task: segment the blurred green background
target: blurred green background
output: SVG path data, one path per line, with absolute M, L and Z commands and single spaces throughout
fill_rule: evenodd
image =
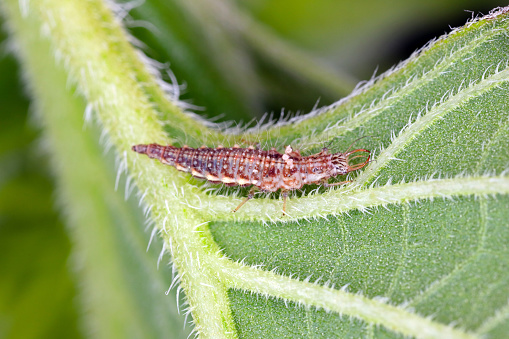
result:
M 181 99 L 202 108 L 197 112 L 207 117 L 220 116 L 220 120 L 248 121 L 270 111 L 277 117 L 282 110 L 294 112 L 307 112 L 319 101 L 319 106 L 339 100 L 358 81 L 369 79 L 375 71 L 379 74 L 405 58 L 428 41 L 464 24 L 473 15 L 486 14 L 494 7 L 505 4 L 495 1 L 357 1 L 317 0 L 313 1 L 265 0 L 248 0 L 232 4 L 227 8 L 236 8 L 233 14 L 220 8 L 226 2 L 205 0 L 173 1 L 147 0 L 124 18 L 130 31 L 141 41 L 146 54 L 162 63 L 167 63 L 181 85 Z M 80 285 L 79 278 L 73 275 L 69 259 L 72 249 L 61 214 L 56 205 L 52 175 L 49 171 L 47 152 L 41 143 L 40 132 L 30 112 L 30 105 L 20 78 L 22 72 L 9 50 L 5 28 L 0 34 L 0 313 L 0 338 L 78 338 L 87 333 L 80 323 L 81 307 L 76 297 Z M 271 38 L 285 42 L 290 48 L 304 51 L 338 72 L 345 89 L 340 91 L 326 83 L 307 78 L 270 55 L 270 43 L 264 44 L 239 28 L 241 22 L 252 22 L 253 31 L 259 30 Z M 219 8 L 219 12 L 207 10 L 208 6 Z

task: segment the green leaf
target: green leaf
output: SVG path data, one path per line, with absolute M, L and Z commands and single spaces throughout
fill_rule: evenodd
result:
M 76 85 L 89 110 L 93 110 L 120 157 L 120 170 L 129 169 L 178 272 L 177 280 L 185 292 L 196 330 L 202 337 L 360 337 L 477 338 L 485 335 L 502 339 L 509 326 L 509 246 L 509 182 L 508 171 L 509 108 L 508 21 L 507 7 L 475 21 L 434 42 L 389 73 L 357 90 L 349 98 L 304 117 L 234 135 L 212 129 L 187 115 L 163 92 L 110 12 L 99 2 L 42 0 L 32 4 L 26 16 L 21 16 L 17 2 L 7 1 L 9 24 L 20 44 L 19 53 L 36 88 L 43 88 L 36 66 L 42 63 L 26 56 L 39 49 L 29 38 L 41 29 L 53 53 L 62 59 L 64 66 L 58 86 L 62 87 L 66 80 Z M 281 217 L 282 202 L 275 195 L 251 200 L 236 215 L 230 212 L 241 200 L 234 189 L 212 194 L 187 175 L 130 151 L 131 145 L 150 142 L 198 145 L 258 141 L 280 147 L 291 144 L 307 155 L 317 151 L 332 139 L 331 150 L 344 151 L 355 141 L 355 147 L 372 150 L 375 159 L 349 185 L 338 189 L 308 188 L 288 201 L 288 217 Z M 70 202 L 88 189 L 112 190 L 96 144 L 82 150 L 91 163 L 56 170 L 63 176 L 62 190 Z M 122 307 L 124 317 L 141 333 L 148 331 L 151 317 L 133 307 Z M 90 191 L 91 202 L 82 198 L 69 206 L 83 205 L 90 214 L 102 210 L 109 199 Z M 80 108 L 68 112 L 75 129 L 49 131 L 57 140 L 69 140 L 81 120 Z M 97 239 L 86 233 L 77 237 L 86 251 L 95 240 L 116 239 L 123 235 L 97 233 Z M 116 295 L 121 306 L 140 296 L 136 290 Z M 71 153 L 68 146 L 53 142 L 53 152 L 62 159 Z M 131 225 L 132 219 L 119 216 L 113 224 Z M 45 103 L 51 94 L 42 92 L 35 97 Z M 100 269 L 117 269 L 113 261 Z M 118 214 L 133 213 L 131 209 L 120 208 Z M 46 120 L 54 116 L 41 107 Z M 94 286 L 94 279 L 85 280 L 86 285 Z M 160 313 L 154 306 L 145 312 Z M 114 251 L 123 260 L 126 253 Z M 157 277 L 146 274 L 148 282 Z M 162 302 L 154 297 L 150 303 Z

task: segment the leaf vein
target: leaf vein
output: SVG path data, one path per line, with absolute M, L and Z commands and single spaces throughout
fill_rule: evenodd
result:
M 334 190 L 315 196 L 309 196 L 290 200 L 288 206 L 291 212 L 292 218 L 282 217 L 274 217 L 279 214 L 280 205 L 268 199 L 255 199 L 244 209 L 232 216 L 229 198 L 217 197 L 215 205 L 217 214 L 208 214 L 209 220 L 264 220 L 274 222 L 282 222 L 297 221 L 301 218 L 316 218 L 326 215 L 333 214 L 340 217 L 352 210 L 358 210 L 366 212 L 371 208 L 393 204 L 400 204 L 421 199 L 448 198 L 456 196 L 500 194 L 509 194 L 509 177 L 505 176 L 492 177 L 488 176 L 473 176 L 471 177 L 460 177 L 445 179 L 431 179 L 427 181 L 418 181 L 409 183 L 381 186 L 357 191 L 353 188 Z M 274 216 L 271 220 L 267 220 L 261 212 Z M 208 210 L 203 210 L 203 213 L 208 213 Z M 297 210 L 307 211 L 305 213 Z M 296 209 L 292 209 L 295 204 Z
M 392 144 L 382 152 L 376 161 L 357 177 L 356 183 L 360 185 L 365 185 L 384 167 L 412 140 L 419 134 L 430 126 L 434 122 L 438 120 L 458 106 L 469 100 L 475 95 L 479 95 L 491 89 L 501 82 L 507 82 L 509 78 L 509 68 L 505 68 L 504 70 L 478 82 L 478 83 L 450 97 L 439 105 L 432 108 L 426 114 L 416 121 L 393 140 Z
M 208 264 L 213 266 L 223 280 L 227 283 L 229 288 L 251 291 L 262 295 L 269 296 L 291 301 L 308 306 L 320 308 L 340 314 L 354 317 L 363 320 L 368 324 L 381 325 L 394 332 L 418 338 L 478 338 L 473 334 L 433 321 L 429 318 L 418 315 L 400 307 L 390 305 L 378 300 L 370 299 L 361 295 L 346 292 L 307 282 L 300 281 L 276 274 L 240 265 L 230 261 L 223 261 L 219 263 L 212 259 Z

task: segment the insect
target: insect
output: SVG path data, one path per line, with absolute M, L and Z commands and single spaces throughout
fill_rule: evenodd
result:
M 289 191 L 299 189 L 305 185 L 322 183 L 326 187 L 341 185 L 351 181 L 328 184 L 327 180 L 332 177 L 345 174 L 363 168 L 370 160 L 370 151 L 363 149 L 348 150 L 344 153 L 329 153 L 327 147 L 323 148 L 321 152 L 304 157 L 290 146 L 286 147 L 284 154 L 279 153 L 275 148 L 268 150 L 261 150 L 251 146 L 247 148 L 241 148 L 237 145 L 231 148 L 218 147 L 210 148 L 203 146 L 199 148 L 166 146 L 155 144 L 140 144 L 132 147 L 133 151 L 147 155 L 151 158 L 159 159 L 161 163 L 173 166 L 178 170 L 191 173 L 195 177 L 205 179 L 213 183 L 223 183 L 229 186 L 252 186 L 251 190 L 248 195 L 232 212 L 238 211 L 248 200 L 253 198 L 256 188 L 264 192 L 274 192 L 281 189 L 283 198 L 283 215 L 286 214 L 286 203 Z M 367 159 L 362 163 L 350 166 L 351 160 L 366 155 L 353 155 L 359 152 L 367 153 Z

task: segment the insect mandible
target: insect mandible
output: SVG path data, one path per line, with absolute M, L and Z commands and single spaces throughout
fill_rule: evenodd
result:
M 344 153 L 330 153 L 325 146 L 320 153 L 302 157 L 299 151 L 293 150 L 291 146 L 286 147 L 284 154 L 279 153 L 275 148 L 268 150 L 262 150 L 251 146 L 247 148 L 241 148 L 237 145 L 230 148 L 219 147 L 215 148 L 210 148 L 203 146 L 199 148 L 166 146 L 155 144 L 140 144 L 131 147 L 133 151 L 158 159 L 161 163 L 173 166 L 180 171 L 189 172 L 195 177 L 205 179 L 215 184 L 223 183 L 229 186 L 253 186 L 248 195 L 232 212 L 238 211 L 248 200 L 253 198 L 256 188 L 264 192 L 274 192 L 281 189 L 283 198 L 283 214 L 286 214 L 286 203 L 289 191 L 299 189 L 308 184 L 322 184 L 326 187 L 341 185 L 351 181 L 346 181 L 330 184 L 326 181 L 332 177 L 345 174 L 362 168 L 368 164 L 370 157 L 370 152 L 365 149 L 348 150 Z M 351 160 L 365 155 L 353 155 L 359 152 L 367 153 L 367 159 L 362 163 L 350 166 Z

